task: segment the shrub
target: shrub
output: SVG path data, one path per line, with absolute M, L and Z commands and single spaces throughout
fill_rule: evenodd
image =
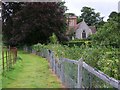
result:
M 71 47 L 69 47 L 66 45 L 55 44 L 51 44 L 45 45 L 38 44 L 34 46 L 36 49 L 37 50 L 39 49 L 40 50 L 44 48 L 46 48 L 52 50 L 54 52 L 55 56 L 60 58 L 61 57 L 67 58 L 75 60 L 79 60 L 82 56 L 83 57 L 85 62 L 91 66 L 102 71 L 108 75 L 114 78 L 119 79 L 120 79 L 120 75 L 119 73 L 120 67 L 119 63 L 120 53 L 118 50 L 119 49 L 114 48 L 107 46 L 109 47 L 103 46 L 93 46 L 89 47 L 85 45 L 77 46 L 75 45 Z
M 51 37 L 50 38 L 50 43 L 55 44 L 59 43 L 58 42 L 57 36 L 53 33 Z

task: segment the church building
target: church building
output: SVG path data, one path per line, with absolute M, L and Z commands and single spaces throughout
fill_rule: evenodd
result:
M 66 21 L 68 22 L 69 20 L 68 27 L 67 34 L 73 33 L 75 33 L 70 35 L 73 35 L 74 38 L 79 39 L 87 39 L 89 35 L 91 35 L 95 33 L 96 33 L 96 29 L 95 26 L 88 26 L 86 22 L 85 22 L 83 18 L 83 21 L 77 24 L 77 16 L 72 16 L 68 18 L 70 19 Z

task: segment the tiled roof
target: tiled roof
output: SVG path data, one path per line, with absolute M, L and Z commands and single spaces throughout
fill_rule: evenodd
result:
M 89 26 L 90 30 L 91 28 L 92 33 L 96 33 L 96 29 L 95 26 Z M 82 22 L 78 23 L 75 27 L 75 31 L 79 28 Z
M 78 18 L 75 16 L 69 16 L 69 18 Z

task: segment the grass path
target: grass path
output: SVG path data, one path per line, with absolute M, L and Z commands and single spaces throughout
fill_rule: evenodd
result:
M 24 53 L 20 51 L 18 56 L 23 60 L 18 60 L 18 61 L 12 70 L 5 73 L 5 76 L 3 78 L 3 88 L 62 88 L 62 86 L 60 82 L 57 77 L 53 74 L 49 68 L 47 60 L 44 59 L 38 56 L 31 54 Z

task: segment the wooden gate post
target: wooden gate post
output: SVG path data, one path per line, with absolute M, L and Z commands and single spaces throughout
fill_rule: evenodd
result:
M 82 72 L 83 60 L 81 57 L 80 60 L 78 62 L 78 71 L 77 84 L 77 88 L 82 88 Z

